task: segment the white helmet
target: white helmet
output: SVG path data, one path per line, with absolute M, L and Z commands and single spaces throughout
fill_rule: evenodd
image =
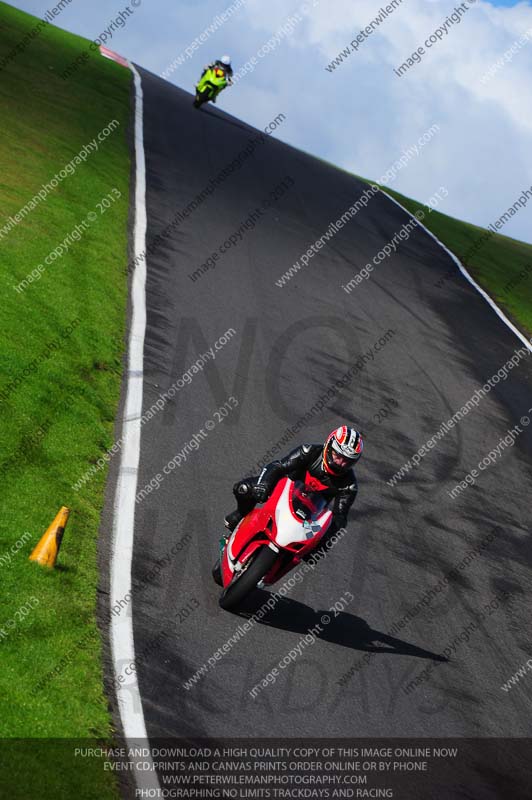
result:
M 221 63 L 225 65 L 226 66 L 230 66 L 231 62 L 230 56 L 228 55 L 223 55 L 221 59 L 220 58 Z

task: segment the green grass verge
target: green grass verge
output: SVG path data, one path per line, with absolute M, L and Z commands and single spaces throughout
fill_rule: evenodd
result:
M 0 733 L 2 737 L 94 737 L 106 741 L 111 733 L 111 721 L 102 683 L 101 644 L 95 621 L 97 570 L 97 539 L 106 470 L 101 471 L 77 493 L 71 486 L 112 442 L 119 392 L 125 328 L 127 241 L 130 160 L 127 139 L 130 111 L 130 72 L 92 50 L 88 61 L 67 81 L 59 76 L 88 45 L 87 41 L 48 25 L 5 64 L 5 58 L 37 23 L 36 19 L 0 2 L 0 94 L 2 109 L 2 136 L 0 142 L 0 249 L 2 269 L 2 335 L 0 339 L 0 494 L 0 580 L 3 588 L 0 615 Z M 41 744 L 7 748 L 9 758 L 2 772 L 1 787 L 10 798 L 55 797 L 116 798 L 115 778 L 87 759 L 54 759 Z M 63 503 L 72 509 L 56 570 L 43 569 L 27 560 L 30 552 Z M 111 122 L 112 129 L 97 148 L 26 214 L 20 223 L 6 231 L 6 222 Z M 70 243 L 62 256 L 45 259 L 71 232 Z M 39 682 L 57 667 L 61 671 L 38 690 Z M 20 284 L 33 269 L 35 278 L 20 290 Z M 108 208 L 97 205 L 108 196 Z
M 443 214 L 386 187 L 381 187 L 413 214 L 422 209 L 426 214 L 423 224 L 450 250 L 457 256 L 472 276 L 505 312 L 510 319 L 525 333 L 532 336 L 532 245 L 499 234 Z M 458 270 L 453 266 L 444 280 L 452 280 Z

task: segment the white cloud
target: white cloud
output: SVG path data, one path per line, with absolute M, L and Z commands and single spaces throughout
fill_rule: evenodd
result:
M 450 192 L 441 210 L 484 226 L 498 218 L 532 182 L 529 154 L 532 146 L 532 41 L 526 44 L 484 85 L 479 79 L 532 25 L 532 8 L 525 2 L 511 8 L 496 8 L 485 2 L 476 2 L 431 49 L 425 47 L 424 57 L 400 78 L 393 72 L 452 14 L 456 3 L 447 1 L 405 0 L 334 72 L 324 69 L 377 14 L 380 7 L 370 0 L 338 0 L 333 5 L 321 0 L 309 17 L 294 32 L 293 37 L 259 65 L 252 77 L 238 85 L 246 99 L 242 106 L 236 92 L 225 101 L 233 113 L 251 115 L 256 125 L 262 122 L 260 107 L 252 107 L 253 86 L 259 84 L 290 117 L 279 136 L 355 173 L 376 178 L 433 123 L 440 124 L 441 134 L 399 175 L 393 187 L 424 201 L 443 184 Z M 532 242 L 532 201 L 503 229 L 506 234 Z M 255 34 L 262 29 L 265 39 L 275 30 L 264 4 L 252 1 L 247 8 Z M 277 25 L 280 4 L 275 4 Z M 249 41 L 249 54 L 255 52 Z M 282 5 L 284 16 L 290 12 Z

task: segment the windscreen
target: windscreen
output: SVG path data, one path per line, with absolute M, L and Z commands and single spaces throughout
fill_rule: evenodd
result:
M 292 492 L 292 504 L 295 513 L 303 519 L 310 519 L 319 516 L 323 511 L 327 505 L 327 501 L 322 492 L 311 489 L 308 485 L 301 481 L 294 481 L 294 486 Z

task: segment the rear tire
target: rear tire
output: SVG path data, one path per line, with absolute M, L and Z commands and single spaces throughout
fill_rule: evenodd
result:
M 231 610 L 238 606 L 247 595 L 256 587 L 259 582 L 270 570 L 278 557 L 278 553 L 274 552 L 269 546 L 263 546 L 256 556 L 253 557 L 253 561 L 245 570 L 240 577 L 233 578 L 232 582 L 225 588 L 220 597 L 219 602 L 220 607 L 225 610 Z

